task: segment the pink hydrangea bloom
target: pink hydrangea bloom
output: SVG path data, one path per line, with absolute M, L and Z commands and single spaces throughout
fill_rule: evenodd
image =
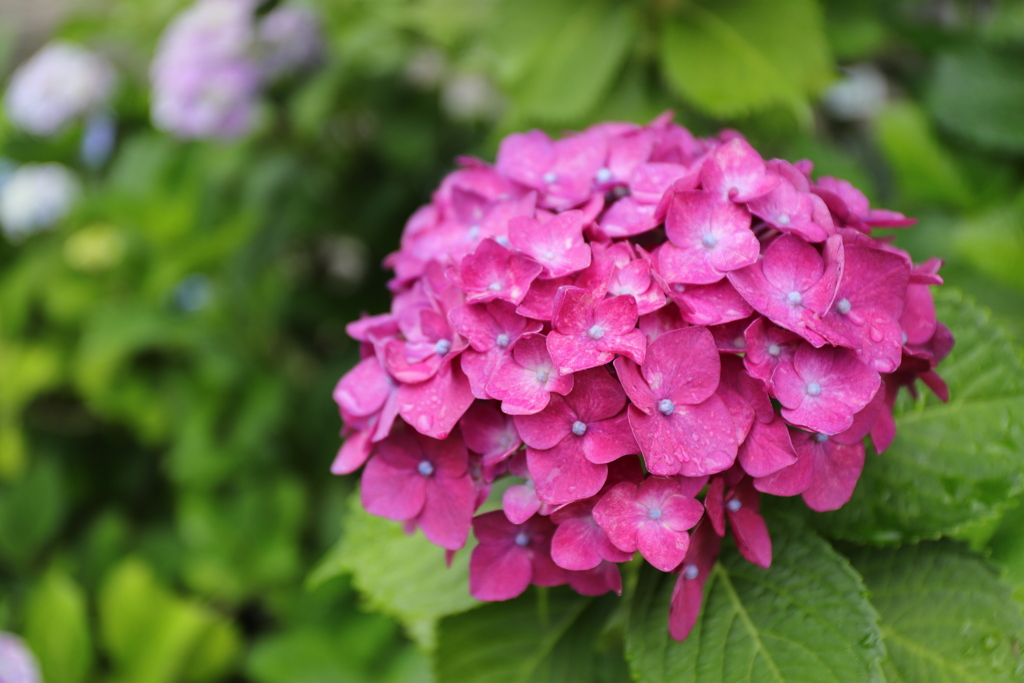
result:
M 723 400 L 715 393 L 719 383 L 721 363 L 712 336 L 704 327 L 690 327 L 663 334 L 650 345 L 646 361 L 640 367 L 623 357 L 614 364 L 630 402 L 629 419 L 649 471 L 658 475 L 683 474 L 687 476 L 700 476 L 721 471 L 731 466 L 736 457 L 738 445 L 732 417 Z
M 625 552 L 639 551 L 653 566 L 664 571 L 671 571 L 683 561 L 689 544 L 688 530 L 694 527 L 704 514 L 704 508 L 699 502 L 684 493 L 683 485 L 674 478 L 651 476 L 638 486 L 629 482 L 620 483 L 606 493 L 593 511 L 594 518 L 615 546 Z
M 945 401 L 949 393 L 935 366 L 952 350 L 953 336 L 937 318 L 930 288 L 941 283 L 938 259 L 915 265 L 907 254 L 871 232 L 876 227 L 907 227 L 913 220 L 869 205 L 867 198 L 845 180 L 813 177 L 810 161 L 764 160 L 735 130 L 701 140 L 663 115 L 648 125 L 606 122 L 556 140 L 537 130 L 504 139 L 494 166 L 466 156 L 406 225 L 399 250 L 385 260 L 393 270 L 391 311 L 352 322 L 347 329 L 360 346 L 360 360 L 337 384 L 334 394 L 344 425 L 332 472 L 345 475 L 363 468 L 361 495 L 369 512 L 403 522 L 450 552 L 462 547 L 471 528 L 478 542 L 470 559 L 470 593 L 481 600 L 510 600 L 531 585 L 567 585 L 586 596 L 622 591 L 621 565 L 638 552 L 657 569 L 679 573 L 669 609 L 669 634 L 680 641 L 691 632 L 702 608 L 703 591 L 727 531 L 746 560 L 766 568 L 772 561 L 769 522 L 760 513 L 761 495 L 800 496 L 813 511 L 835 510 L 851 499 L 863 467 L 868 436 L 880 454 L 896 436 L 893 407 L 903 386 L 915 393 L 918 379 Z
M 442 440 L 431 439 L 414 432 L 410 434 L 394 434 L 379 444 L 372 459 L 368 462 L 362 478 L 361 492 L 363 505 L 370 513 L 396 520 L 411 520 L 422 529 L 428 539 L 444 548 L 456 550 L 465 545 L 475 504 L 475 488 L 468 472 L 468 454 L 459 433 Z
M 527 464 L 541 500 L 551 504 L 564 504 L 590 497 L 598 492 L 604 484 L 607 476 L 607 463 L 638 450 L 625 410 L 626 396 L 618 382 L 602 367 L 575 373 L 573 390 L 565 397 L 553 396 L 544 410 L 536 414 L 516 416 L 515 425 L 527 448 Z

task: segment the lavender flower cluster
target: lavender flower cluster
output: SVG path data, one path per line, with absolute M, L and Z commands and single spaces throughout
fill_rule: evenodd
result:
M 698 617 L 704 586 L 728 526 L 743 557 L 766 568 L 772 560 L 771 538 L 759 508 L 761 495 L 800 496 L 813 511 L 834 510 L 849 501 L 865 461 L 865 436 L 883 453 L 896 434 L 892 408 L 899 389 L 920 379 L 946 401 L 947 389 L 933 368 L 953 348 L 952 334 L 937 320 L 929 285 L 941 283 L 936 259 L 915 265 L 907 254 L 871 232 L 915 223 L 899 213 L 871 208 L 863 194 L 843 179 L 813 176 L 810 161 L 765 160 L 734 130 L 701 140 L 665 115 L 647 126 L 607 122 L 555 141 L 539 131 L 511 135 L 502 142 L 495 165 L 467 157 L 405 226 L 400 249 L 385 261 L 394 270 L 392 310 L 351 323 L 348 333 L 361 343 L 362 360 L 338 382 L 334 395 L 346 426 L 332 472 L 346 475 L 364 466 L 360 496 L 367 511 L 421 529 L 428 539 L 452 553 L 464 547 L 471 531 L 478 540 L 470 559 L 470 593 L 482 600 L 509 600 L 533 585 L 568 584 L 582 594 L 622 591 L 619 564 L 639 553 L 657 569 L 678 574 L 668 625 L 673 638 L 685 639 Z M 476 515 L 497 479 L 511 475 L 519 479 L 503 493 L 501 510 Z
M 151 68 L 152 90 L 152 118 L 156 126 L 180 138 L 235 138 L 248 132 L 254 124 L 260 95 L 266 85 L 278 79 L 316 65 L 322 57 L 323 41 L 318 20 L 305 5 L 283 4 L 262 17 L 255 17 L 256 0 L 199 0 L 176 17 L 163 34 Z

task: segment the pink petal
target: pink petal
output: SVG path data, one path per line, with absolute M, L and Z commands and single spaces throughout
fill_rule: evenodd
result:
M 473 402 L 474 398 L 467 378 L 458 366 L 450 362 L 444 362 L 433 378 L 421 383 L 401 385 L 398 392 L 399 413 L 406 422 L 422 434 L 438 439 L 446 438 L 458 421 Z
M 850 500 L 863 468 L 865 455 L 865 448 L 862 442 L 851 445 L 839 444 L 832 439 L 817 445 L 813 436 L 807 442 L 815 451 L 812 483 L 803 493 L 804 500 L 811 509 L 820 512 L 838 509 Z
M 688 191 L 675 194 L 669 207 L 665 225 L 668 238 L 679 250 L 673 252 L 670 270 L 661 270 L 668 281 L 691 284 L 706 284 L 720 280 L 723 273 L 739 269 L 755 263 L 760 253 L 760 244 L 750 228 L 751 215 L 742 207 L 703 191 Z
M 717 473 L 729 468 L 735 460 L 738 446 L 732 418 L 726 406 L 718 396 L 712 396 L 705 402 L 694 405 L 677 404 L 672 414 L 667 416 L 657 411 L 650 417 L 630 406 L 629 419 L 649 472 L 662 475 L 682 474 L 686 476 L 700 476 Z
M 702 168 L 701 183 L 704 189 L 722 198 L 739 203 L 748 202 L 769 193 L 779 181 L 778 177 L 766 173 L 765 163 L 759 154 L 742 138 L 734 138 L 713 151 L 705 161 Z
M 586 458 L 591 462 L 598 464 L 610 463 L 626 455 L 638 453 L 639 448 L 628 420 L 626 410 L 612 418 L 598 422 L 589 424 L 583 440 L 583 451 Z
M 425 503 L 417 521 L 427 539 L 433 543 L 449 550 L 456 550 L 464 546 L 470 529 L 476 500 L 476 488 L 469 474 L 456 478 L 448 478 L 436 475 L 427 479 Z
M 573 391 L 568 394 L 565 400 L 578 420 L 588 423 L 608 419 L 620 413 L 626 406 L 626 396 L 620 384 L 603 368 L 594 368 L 575 373 Z
M 532 448 L 542 450 L 553 448 L 564 439 L 571 436 L 577 438 L 572 431 L 573 425 L 577 420 L 577 416 L 562 397 L 554 394 L 543 411 L 532 415 L 516 415 L 514 419 L 517 430 L 524 442 Z
M 577 272 L 587 267 L 591 261 L 591 249 L 584 241 L 582 233 L 583 226 L 582 211 L 569 211 L 557 215 L 542 223 L 533 218 L 525 217 L 512 219 L 509 224 L 509 238 L 512 246 L 527 254 L 545 267 L 544 276 L 548 278 L 558 278 Z
M 354 472 L 364 465 L 371 453 L 373 445 L 370 439 L 372 433 L 364 431 L 357 431 L 345 439 L 331 466 L 331 473 L 337 475 L 345 475 Z
M 616 201 L 604 214 L 599 223 L 599 232 L 610 239 L 642 234 L 656 227 L 659 222 L 655 215 L 656 206 L 652 205 L 639 203 L 635 198 L 627 196 Z
M 379 455 L 370 459 L 365 468 L 361 480 L 361 500 L 364 508 L 372 514 L 394 520 L 406 520 L 414 518 L 422 511 L 426 497 L 426 478 L 414 469 L 398 469 L 386 463 L 384 458 Z
M 551 449 L 543 451 L 527 448 L 527 463 L 537 491 L 538 498 L 543 502 L 555 505 L 568 503 L 590 497 L 599 492 L 607 479 L 607 466 L 594 464 L 585 459 L 579 439 L 567 438 Z
M 646 518 L 646 510 L 636 503 L 637 485 L 629 482 L 622 482 L 608 490 L 594 508 L 593 517 L 615 547 L 626 553 L 634 553 L 637 549 L 637 525 Z
M 753 313 L 753 308 L 739 294 L 728 280 L 724 279 L 709 285 L 685 285 L 677 284 L 670 287 L 669 293 L 673 301 L 679 306 L 683 320 L 690 324 L 707 326 L 718 325 L 746 318 Z
M 614 592 L 618 595 L 622 595 L 622 581 L 620 572 L 616 564 L 612 562 L 602 562 L 598 567 L 585 571 L 568 573 L 568 582 L 571 588 L 582 595 L 591 596 L 603 595 L 608 592 Z
M 510 486 L 504 493 L 502 500 L 502 506 L 508 520 L 515 524 L 521 524 L 535 515 L 541 507 L 541 503 L 531 482 L 528 484 Z
M 478 600 L 489 601 L 500 601 L 512 599 L 523 593 L 529 585 L 532 573 L 532 564 L 528 551 L 514 543 L 503 545 L 489 545 L 479 544 L 472 551 L 469 568 L 469 593 Z
M 659 399 L 669 399 L 676 404 L 694 404 L 702 402 L 714 394 L 719 382 L 721 362 L 711 333 L 700 327 L 689 327 L 665 333 L 650 345 L 641 372 L 651 391 Z
M 739 448 L 738 461 L 745 471 L 753 477 L 765 477 L 795 463 L 797 459 L 785 421 L 777 416 L 771 423 L 755 421 L 749 435 Z
M 691 632 L 699 616 L 703 595 L 703 588 L 712 571 L 719 552 L 720 541 L 707 521 L 700 524 L 691 535 L 690 544 L 677 581 L 672 594 L 669 616 L 669 633 L 674 640 L 683 641 Z
M 682 563 L 689 545 L 689 535 L 685 532 L 679 532 L 671 530 L 659 522 L 652 520 L 647 520 L 639 525 L 637 536 L 638 549 L 644 558 L 656 568 L 662 571 L 671 571 Z

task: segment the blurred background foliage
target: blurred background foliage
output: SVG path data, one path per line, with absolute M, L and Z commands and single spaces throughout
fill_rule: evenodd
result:
M 109 59 L 118 71 L 116 147 L 107 163 L 93 168 L 79 159 L 80 125 L 45 140 L 0 121 L 0 156 L 6 164 L 60 161 L 78 172 L 84 193 L 54 230 L 0 245 L 0 628 L 22 633 L 40 658 L 47 683 L 252 681 L 258 683 L 432 680 L 426 657 L 395 621 L 364 608 L 346 575 L 306 578 L 339 536 L 352 481 L 328 475 L 340 425 L 329 391 L 358 354 L 344 323 L 388 305 L 380 259 L 394 248 L 405 220 L 464 152 L 491 159 L 502 134 L 531 127 L 573 130 L 603 119 L 648 120 L 667 108 L 698 134 L 728 126 L 742 130 L 765 155 L 814 159 L 817 173 L 849 178 L 877 204 L 920 217 L 919 226 L 896 237 L 919 261 L 933 254 L 945 259 L 944 277 L 991 308 L 1018 341 L 1024 324 L 1024 4 L 1007 0 L 324 0 L 312 2 L 327 37 L 327 57 L 317 72 L 276 85 L 263 97 L 255 131 L 236 141 L 182 142 L 151 127 L 148 70 L 160 32 L 186 3 L 172 0 L 49 3 L 51 24 L 33 31 L 30 3 L 0 4 L 4 74 L 51 35 L 86 45 Z

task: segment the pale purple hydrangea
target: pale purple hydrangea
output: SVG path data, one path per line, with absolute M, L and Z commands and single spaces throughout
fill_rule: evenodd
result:
M 18 241 L 32 234 L 49 229 L 66 217 L 81 192 L 81 184 L 69 168 L 57 163 L 28 163 L 16 168 L 0 180 L 0 228 L 9 240 Z
M 16 70 L 11 77 L 4 101 L 7 117 L 14 126 L 35 135 L 48 136 L 55 134 L 76 119 L 82 119 L 103 109 L 112 96 L 116 83 L 116 76 L 112 66 L 102 57 L 80 46 L 66 42 L 52 42 L 43 47 Z
M 155 126 L 183 139 L 219 138 L 226 139 L 237 138 L 249 132 L 256 122 L 260 95 L 266 84 L 290 73 L 313 67 L 319 62 L 323 49 L 317 18 L 307 8 L 285 4 L 261 18 L 254 15 L 258 4 L 255 0 L 199 0 L 179 14 L 164 31 L 150 70 L 152 85 L 152 118 Z
M 36 658 L 21 638 L 12 633 L 0 632 L 0 683 L 41 683 L 42 679 Z
M 764 568 L 772 562 L 771 536 L 760 510 L 761 495 L 800 496 L 813 511 L 835 510 L 850 499 L 863 466 L 867 436 L 882 453 L 896 434 L 891 410 L 899 390 L 921 380 L 945 401 L 948 393 L 934 366 L 952 349 L 952 335 L 936 318 L 929 285 L 940 284 L 937 260 L 914 266 L 907 254 L 870 235 L 874 227 L 905 227 L 914 221 L 871 206 L 861 192 L 837 178 L 811 178 L 811 163 L 764 159 L 735 131 L 700 140 L 663 115 L 647 126 L 608 122 L 556 141 L 539 131 L 511 135 L 501 143 L 495 166 L 467 157 L 407 223 L 400 249 L 385 261 L 394 270 L 392 310 L 351 324 L 348 331 L 361 345 L 362 359 L 338 384 L 334 395 L 346 426 L 332 472 L 351 473 L 366 463 L 362 481 L 363 501 L 372 513 L 403 521 L 450 551 L 463 547 L 472 531 L 478 541 L 470 559 L 470 593 L 482 600 L 507 600 L 534 586 L 568 585 L 587 596 L 622 589 L 618 567 L 638 552 L 656 568 L 679 574 L 671 602 L 668 632 L 679 641 L 687 636 L 698 618 L 703 592 L 725 533 L 731 533 L 742 556 Z M 498 478 L 514 477 L 501 496 L 501 509 L 474 516 Z

